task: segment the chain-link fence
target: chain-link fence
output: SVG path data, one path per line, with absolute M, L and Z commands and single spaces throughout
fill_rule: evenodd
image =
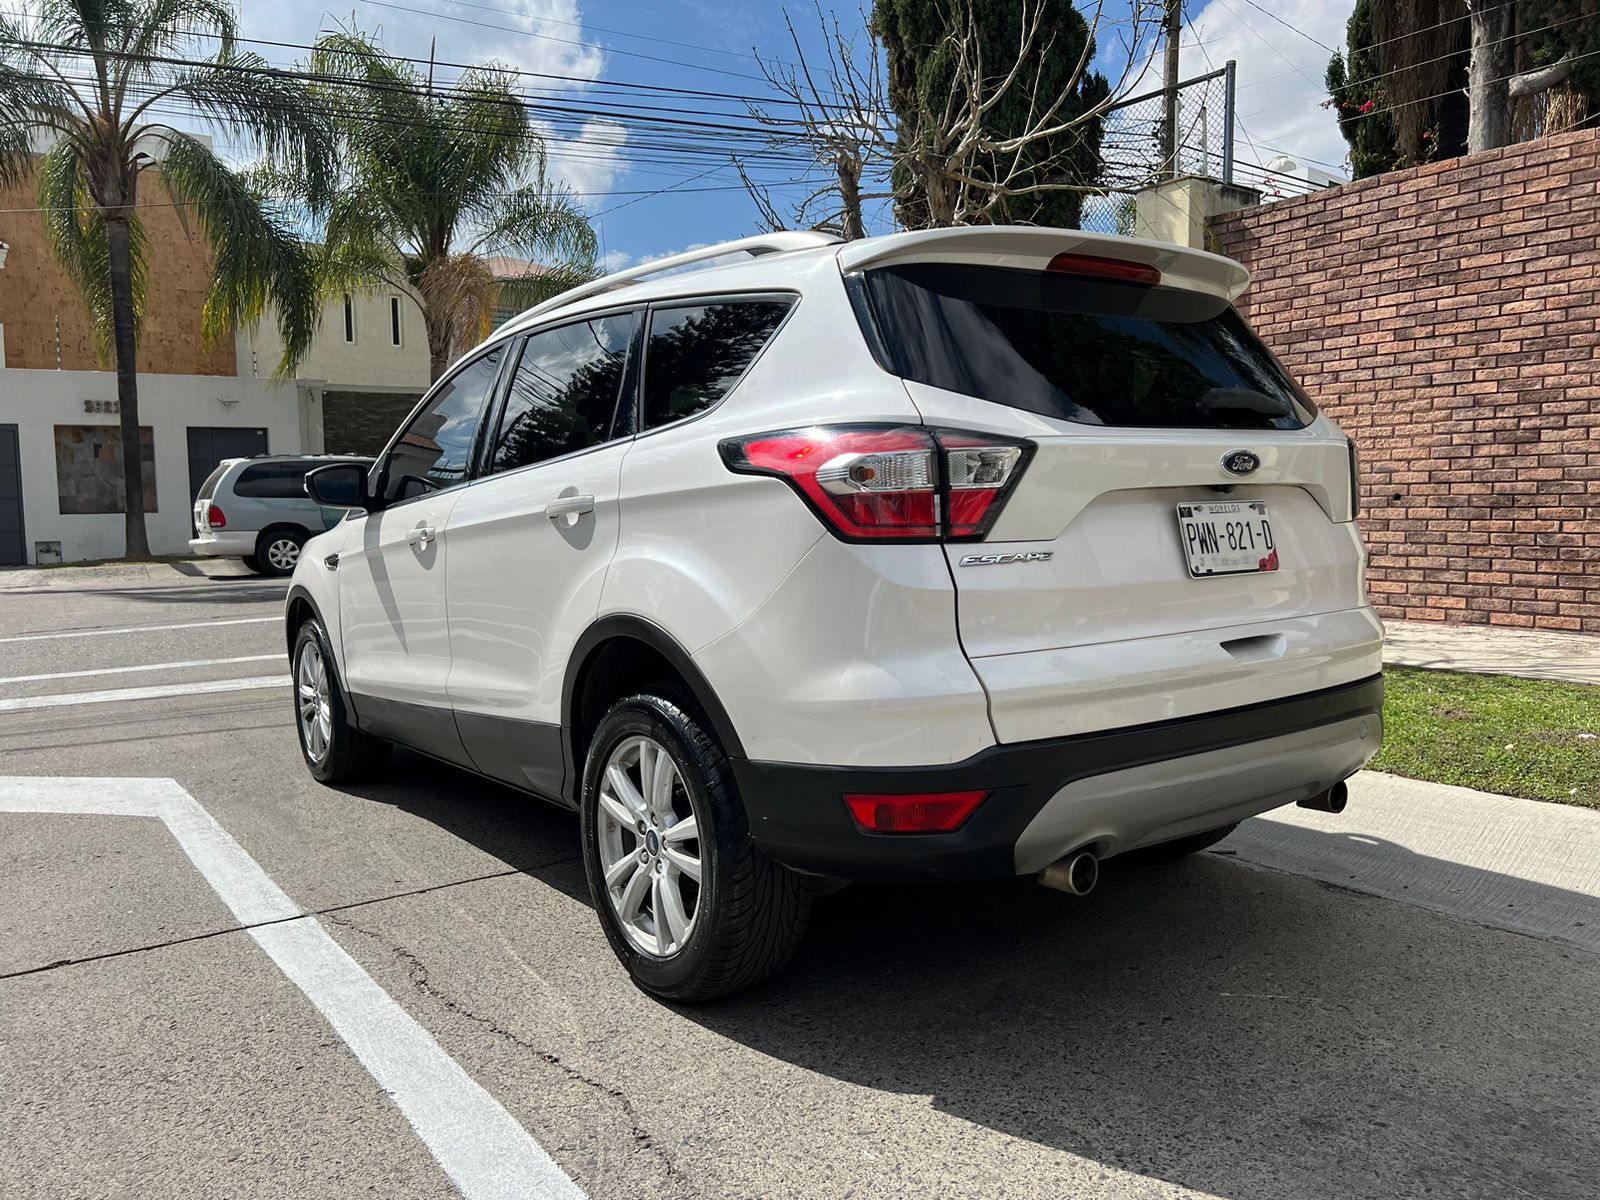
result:
M 1234 63 L 1230 61 L 1223 68 L 1177 84 L 1176 150 L 1171 175 L 1199 175 L 1256 188 L 1277 197 L 1314 190 L 1316 185 L 1256 163 L 1235 160 L 1234 131 L 1239 128 L 1235 112 Z M 1120 101 L 1107 112 L 1104 125 L 1099 193 L 1085 198 L 1079 224 L 1084 230 L 1132 235 L 1135 231 L 1135 192 L 1162 179 L 1169 166 L 1164 160 L 1165 91 L 1157 89 Z
M 1106 113 L 1102 137 L 1101 194 L 1085 198 L 1079 227 L 1097 232 L 1133 234 L 1135 219 L 1135 192 L 1168 174 L 1169 166 L 1164 160 L 1165 92 L 1159 89 L 1121 100 Z M 1233 169 L 1233 63 L 1221 69 L 1177 85 L 1175 156 L 1169 173 L 1201 175 L 1231 181 Z

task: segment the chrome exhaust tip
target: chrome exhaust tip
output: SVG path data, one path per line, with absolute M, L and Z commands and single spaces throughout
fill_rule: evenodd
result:
M 1299 807 L 1336 814 L 1343 812 L 1347 805 L 1348 793 L 1346 783 L 1340 781 L 1327 791 L 1297 802 Z
M 1079 851 L 1064 857 L 1041 871 L 1038 877 L 1042 885 L 1076 896 L 1087 896 L 1097 884 L 1099 873 L 1098 859 L 1091 851 Z

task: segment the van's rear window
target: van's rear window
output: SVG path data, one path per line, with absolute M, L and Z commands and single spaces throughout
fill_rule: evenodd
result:
M 217 485 L 222 476 L 231 464 L 226 462 L 218 465 L 204 481 L 196 495 L 196 499 L 202 501 L 210 500 L 214 494 Z
M 867 271 L 861 286 L 876 325 L 875 349 L 886 369 L 905 378 L 1046 416 L 1105 426 L 1260 429 L 1304 427 L 1315 415 L 1314 406 L 1226 300 L 1182 289 L 1147 286 L 996 267 L 943 264 L 912 264 Z

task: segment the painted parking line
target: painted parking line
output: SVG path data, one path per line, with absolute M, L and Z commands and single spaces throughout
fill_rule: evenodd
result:
M 91 704 L 133 701 L 272 688 L 290 684 L 290 675 L 275 675 L 189 683 L 0 699 L 0 713 Z
M 193 797 L 171 779 L 0 777 L 0 811 L 156 818 L 163 821 L 190 860 L 255 941 L 306 996 L 398 1108 L 466 1200 L 584 1200 L 584 1193 L 517 1121 L 455 1062 L 326 932 L 315 918 L 306 915 Z
M 284 617 L 280 614 L 268 617 L 219 619 L 182 623 L 112 628 L 108 629 L 58 631 L 0 637 L 0 644 L 47 640 L 118 635 L 263 623 L 281 623 Z
M 285 656 L 279 653 L 137 665 L 4 677 L 0 677 L 0 685 L 108 675 L 197 668 L 265 661 L 282 661 Z

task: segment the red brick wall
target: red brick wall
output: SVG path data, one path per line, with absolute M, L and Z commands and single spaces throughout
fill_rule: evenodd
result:
M 1307 197 L 1229 214 L 1212 222 L 1213 248 L 1247 264 L 1254 278 L 1241 306 L 1256 328 L 1318 401 L 1360 445 L 1364 467 L 1362 524 L 1371 556 L 1370 586 L 1375 601 L 1386 616 L 1600 632 L 1600 132 L 1585 131 L 1383 176 Z

